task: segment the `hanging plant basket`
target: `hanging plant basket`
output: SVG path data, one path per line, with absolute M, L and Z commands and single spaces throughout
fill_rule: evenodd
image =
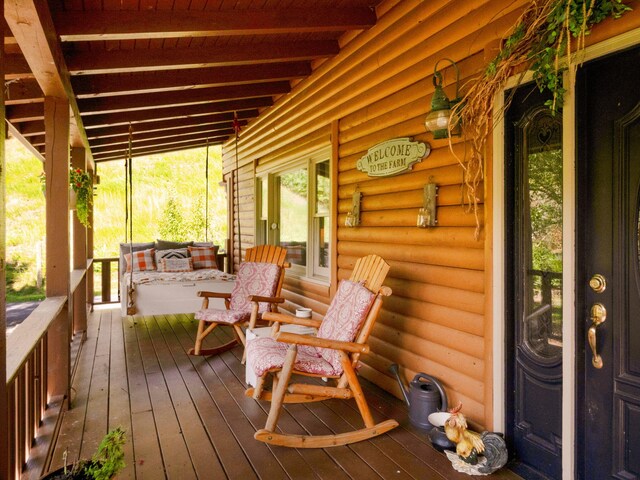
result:
M 93 197 L 93 184 L 91 176 L 89 173 L 78 168 L 78 169 L 70 169 L 70 176 L 69 180 L 71 189 L 70 192 L 70 204 L 74 203 L 75 206 L 70 208 L 75 208 L 76 215 L 81 224 L 90 229 L 89 218 L 89 212 Z

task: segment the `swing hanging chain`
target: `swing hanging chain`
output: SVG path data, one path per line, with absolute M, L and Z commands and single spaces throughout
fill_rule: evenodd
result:
M 208 242 L 209 213 L 209 140 L 207 136 L 206 143 L 205 171 L 205 180 L 206 184 L 205 189 L 205 241 Z
M 133 130 L 130 122 L 129 128 L 128 149 L 128 154 L 124 164 L 127 166 L 126 179 L 126 189 L 128 192 L 126 204 L 127 211 L 126 216 L 129 222 L 129 246 L 131 262 L 129 285 L 127 292 L 128 296 L 127 309 L 127 314 L 131 315 L 135 314 L 135 305 L 134 298 L 135 288 L 133 282 L 133 240 L 132 209 L 133 196 L 132 193 L 132 140 Z

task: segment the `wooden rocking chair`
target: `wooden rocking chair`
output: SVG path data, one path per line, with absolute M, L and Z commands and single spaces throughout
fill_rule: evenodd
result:
M 284 279 L 284 269 L 291 265 L 285 261 L 287 252 L 285 248 L 269 245 L 263 245 L 246 249 L 245 260 L 241 265 L 236 277 L 236 283 L 231 293 L 226 293 L 203 291 L 198 292 L 198 296 L 203 297 L 202 309 L 195 313 L 195 319 L 199 321 L 197 334 L 194 347 L 188 351 L 189 355 L 200 355 L 204 356 L 219 354 L 232 348 L 240 342 L 245 346 L 246 340 L 242 327 L 253 329 L 260 320 L 264 312 L 277 312 L 277 305 L 284 302 L 280 294 Z M 202 345 L 203 339 L 219 326 L 232 326 L 235 338 L 229 342 L 213 348 L 203 349 Z M 224 298 L 226 309 L 219 309 L 209 308 L 209 298 Z
M 391 295 L 391 289 L 382 285 L 390 267 L 383 259 L 376 255 L 369 255 L 358 260 L 349 280 L 342 280 L 322 322 L 274 313 L 264 313 L 263 318 L 274 322 L 272 337 L 257 338 L 250 341 L 247 347 L 247 368 L 252 368 L 256 375 L 256 386 L 247 390 L 246 395 L 254 398 L 272 401 L 265 428 L 257 431 L 253 437 L 265 443 L 296 448 L 321 448 L 349 444 L 377 436 L 399 425 L 394 419 L 375 424 L 357 377 L 355 367 L 361 354 L 369 352 L 367 342 L 382 304 L 382 297 Z M 331 399 L 347 399 L 354 398 L 364 422 L 364 429 L 331 435 L 295 435 L 275 432 L 276 427 L 283 404 L 320 401 Z M 307 383 L 290 383 L 292 374 L 333 378 L 336 386 L 314 385 Z M 281 323 L 318 327 L 317 337 L 278 331 Z M 269 373 L 273 374 L 272 393 L 264 389 L 265 379 Z

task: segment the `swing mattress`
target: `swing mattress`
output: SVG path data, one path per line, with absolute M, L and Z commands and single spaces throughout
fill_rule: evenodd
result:
M 198 291 L 209 291 L 225 293 L 230 293 L 234 285 L 235 276 L 215 269 L 201 269 L 190 272 L 178 272 L 174 273 L 162 272 L 133 272 L 135 316 L 142 316 L 168 314 L 183 314 L 194 313 L 202 307 L 202 299 L 196 295 Z M 127 315 L 128 296 L 130 275 L 126 273 L 121 280 L 121 313 L 123 317 Z M 225 308 L 223 299 L 211 299 L 209 304 L 211 308 Z

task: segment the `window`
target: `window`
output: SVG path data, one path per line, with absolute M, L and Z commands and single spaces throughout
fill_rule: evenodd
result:
M 330 178 L 330 162 L 327 158 L 327 154 L 291 163 L 280 169 L 263 172 L 256 180 L 256 237 L 258 242 L 279 245 L 288 249 L 287 259 L 292 265 L 291 273 L 303 276 L 324 279 L 329 278 L 330 244 L 331 225 L 330 220 L 331 185 Z

